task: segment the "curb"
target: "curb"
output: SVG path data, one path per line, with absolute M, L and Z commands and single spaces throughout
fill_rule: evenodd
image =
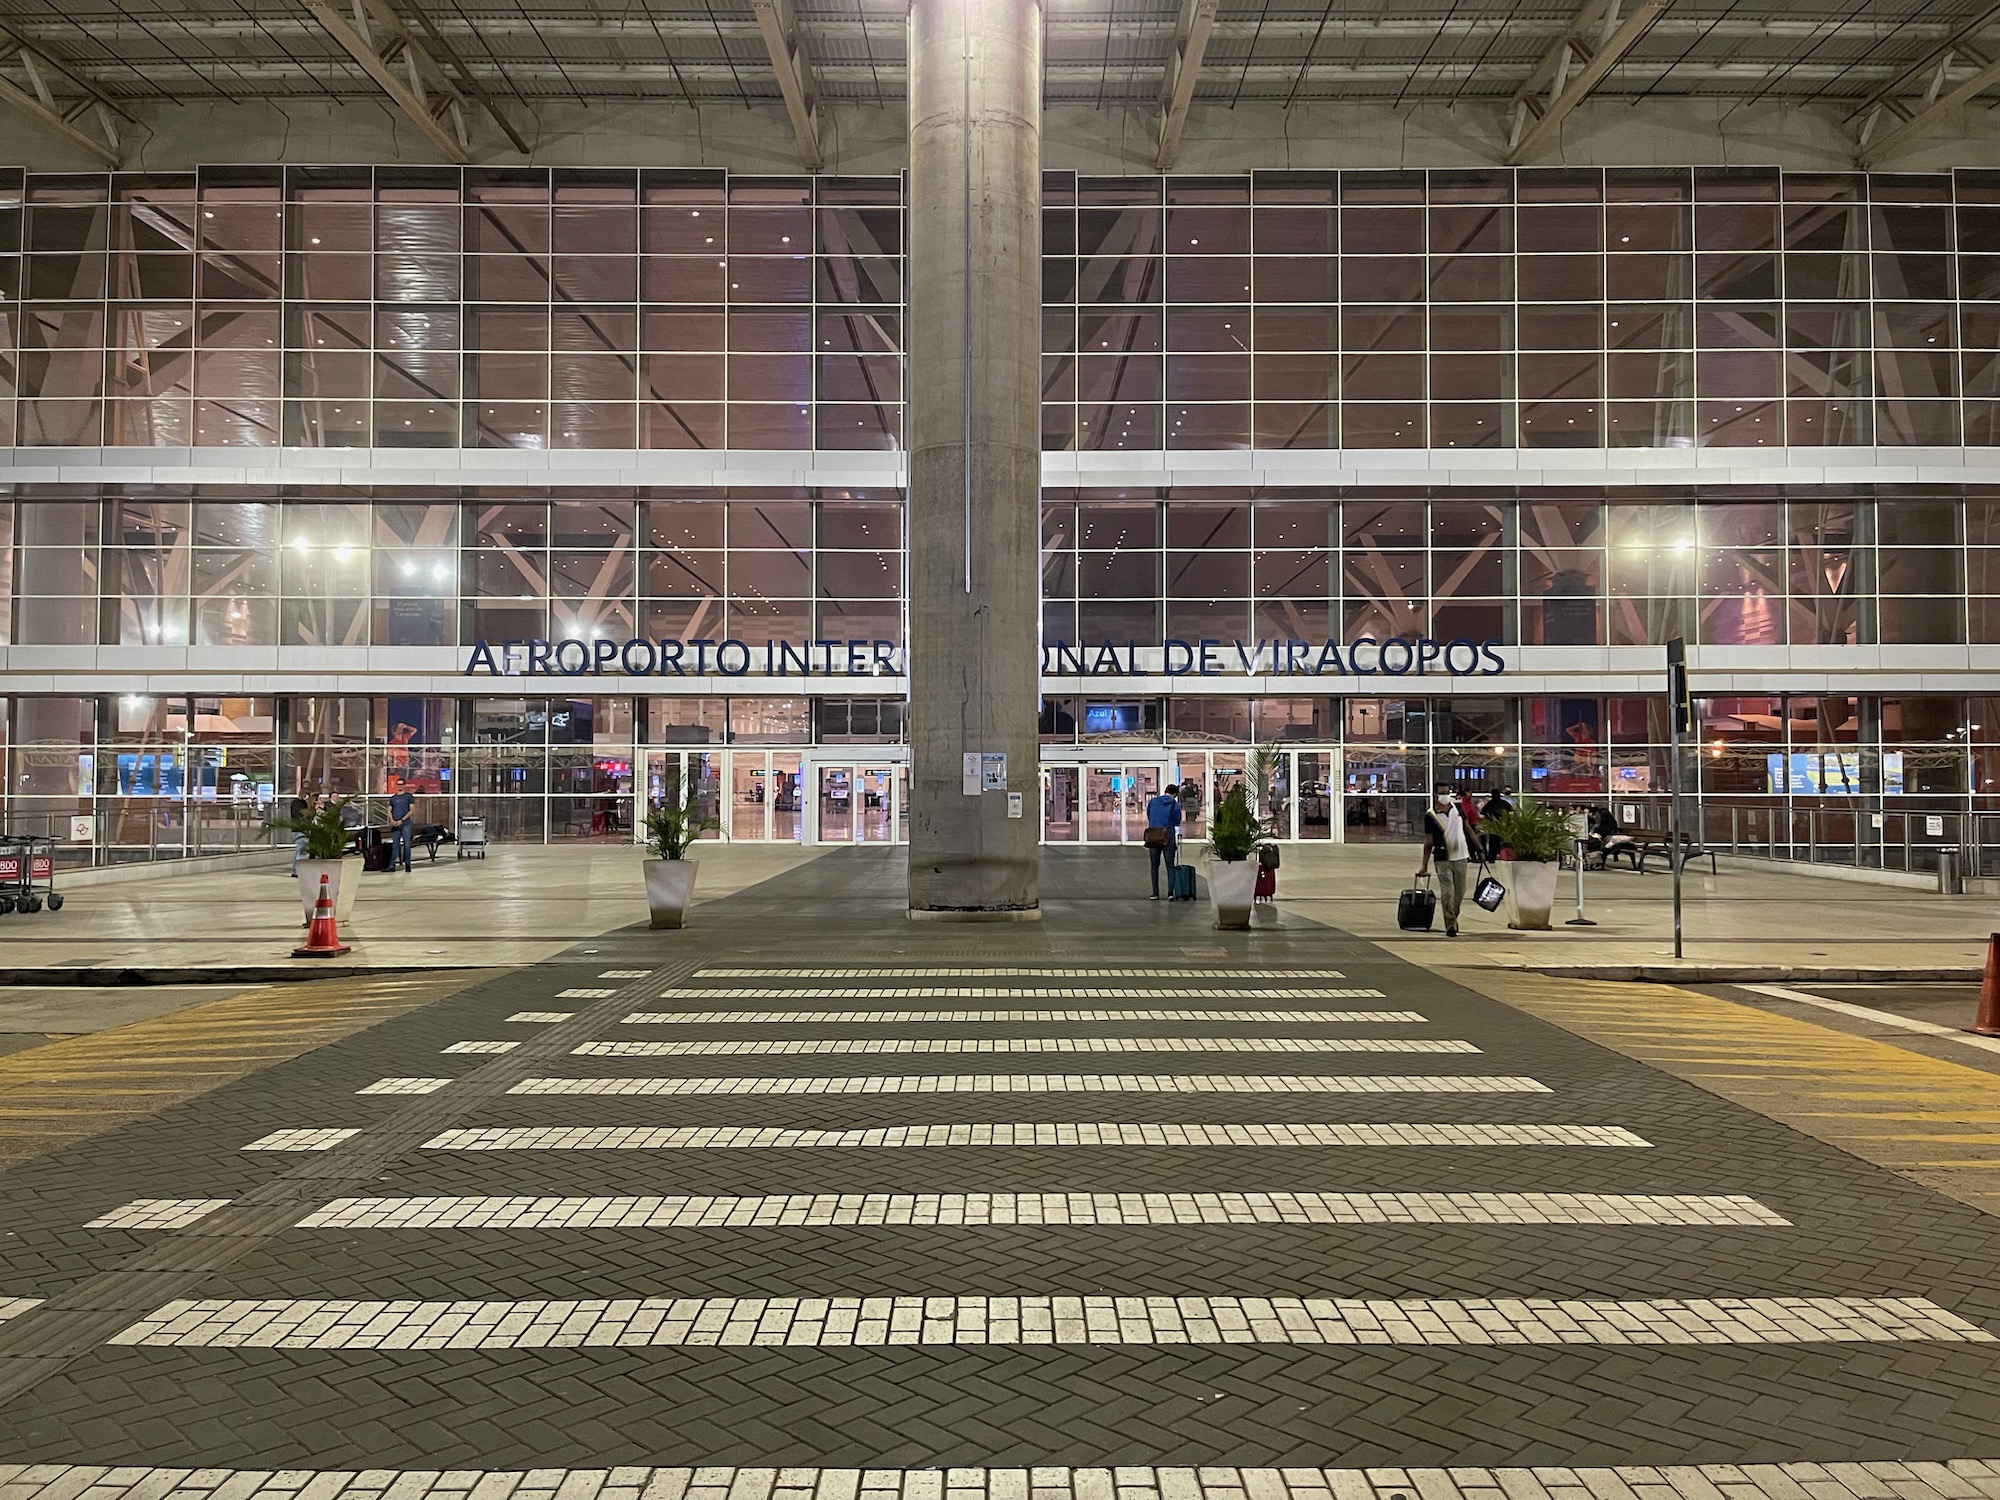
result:
M 0 968 L 0 986 L 67 987 L 108 987 L 308 982 L 332 978 L 365 977 L 491 967 L 487 965 L 425 965 L 407 964 L 301 965 L 233 965 L 184 967 Z
M 1978 982 L 1984 973 L 1980 967 L 1945 967 L 1911 968 L 1789 965 L 1674 964 L 1582 965 L 1522 965 L 1519 971 L 1551 977 L 1621 981 L 1692 983 L 1873 982 Z

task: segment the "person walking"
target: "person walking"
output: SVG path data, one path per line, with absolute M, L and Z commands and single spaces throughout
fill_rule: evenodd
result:
M 1471 854 L 1465 821 L 1460 811 L 1458 794 L 1447 782 L 1434 786 L 1432 807 L 1425 814 L 1423 851 L 1417 876 L 1421 878 L 1430 873 L 1435 863 L 1447 938 L 1458 936 L 1458 922 L 1467 887 Z
M 392 795 L 389 802 L 392 844 L 386 870 L 393 871 L 399 861 L 404 872 L 412 872 L 413 817 L 414 798 L 406 783 Z
M 1170 785 L 1148 801 L 1146 808 L 1147 823 L 1144 836 L 1148 857 L 1152 901 L 1160 900 L 1160 874 L 1163 863 L 1169 873 L 1169 895 L 1171 895 L 1171 873 L 1175 866 L 1179 827 L 1182 821 L 1182 807 L 1177 786 Z
M 1481 810 L 1481 820 L 1491 819 L 1495 814 L 1514 811 L 1511 787 L 1502 782 L 1491 794 Z M 1498 861 L 1503 842 L 1496 834 L 1482 832 L 1483 853 L 1488 863 Z

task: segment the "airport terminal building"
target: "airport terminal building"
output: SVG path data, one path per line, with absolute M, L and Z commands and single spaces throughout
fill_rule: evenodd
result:
M 2000 172 L 1551 167 L 1044 174 L 1041 594 L 1039 821 L 1045 843 L 1136 843 L 1144 795 L 1170 781 L 1223 790 L 1259 744 L 1281 752 L 1270 815 L 1296 841 L 1406 840 L 1432 780 L 1613 805 L 1627 822 L 1658 825 L 1668 779 L 1664 644 L 1686 639 L 1701 713 L 1690 775 L 1710 842 L 1786 856 L 1919 868 L 1947 843 L 2000 847 Z M 185 172 L 27 171 L 0 180 L 0 574 L 7 827 L 54 829 L 75 859 L 251 839 L 272 805 L 302 791 L 422 794 L 427 822 L 483 817 L 496 840 L 631 839 L 646 796 L 688 774 L 712 788 L 720 839 L 897 842 L 908 811 L 904 175 L 756 174 L 713 168 L 234 164 Z

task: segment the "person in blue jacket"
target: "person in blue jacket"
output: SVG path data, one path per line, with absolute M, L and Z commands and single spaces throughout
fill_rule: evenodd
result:
M 1171 873 L 1176 863 L 1178 832 L 1182 819 L 1182 809 L 1177 786 L 1170 785 L 1149 800 L 1146 807 L 1147 827 L 1146 839 L 1151 887 L 1151 900 L 1160 900 L 1160 875 L 1163 864 L 1169 872 L 1169 883 L 1171 895 Z M 1154 829 L 1163 830 L 1164 837 L 1154 836 Z

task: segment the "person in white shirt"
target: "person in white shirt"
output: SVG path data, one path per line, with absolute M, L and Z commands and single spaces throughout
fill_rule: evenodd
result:
M 1429 875 L 1435 862 L 1447 937 L 1455 939 L 1469 876 L 1470 850 L 1465 821 L 1459 807 L 1459 794 L 1448 783 L 1434 786 L 1432 807 L 1425 813 L 1423 853 L 1417 876 Z

